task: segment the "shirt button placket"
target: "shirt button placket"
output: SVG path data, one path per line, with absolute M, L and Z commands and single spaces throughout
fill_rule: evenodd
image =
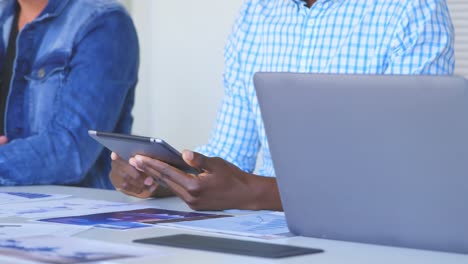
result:
M 314 45 L 312 41 L 316 36 L 314 36 L 317 18 L 319 12 L 316 8 L 312 7 L 308 12 L 305 23 L 303 23 L 303 43 L 304 43 L 302 47 L 300 63 L 300 67 L 299 71 L 304 72 L 308 71 L 310 62 L 314 57 L 310 55 L 314 52 Z

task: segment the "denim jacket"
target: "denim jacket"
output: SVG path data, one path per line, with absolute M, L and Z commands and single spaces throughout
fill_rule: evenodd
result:
M 47 7 L 35 20 L 28 24 L 19 32 L 17 42 L 17 52 L 5 114 L 5 131 L 1 132 L 8 137 L 9 143 L 0 147 L 0 185 L 19 185 L 58 184 L 108 188 L 112 187 L 108 177 L 110 166 L 109 152 L 87 135 L 88 129 L 126 133 L 130 132 L 132 121 L 131 111 L 134 100 L 134 91 L 137 80 L 139 57 L 138 42 L 135 29 L 130 17 L 123 8 L 113 0 L 49 0 Z M 0 69 L 3 69 L 8 38 L 17 5 L 16 0 L 0 0 Z

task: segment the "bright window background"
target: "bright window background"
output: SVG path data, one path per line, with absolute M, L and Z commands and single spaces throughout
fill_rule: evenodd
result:
M 455 42 L 456 50 L 456 74 L 468 77 L 468 0 L 447 0 L 451 13 L 453 22 L 455 27 L 456 35 L 456 44 Z
M 244 0 L 209 0 L 187 1 L 151 0 L 121 0 L 128 8 L 134 19 L 140 39 L 141 57 L 140 80 L 137 88 L 136 103 L 134 110 L 135 121 L 132 133 L 163 138 L 179 149 L 195 147 L 206 142 L 214 122 L 222 95 L 223 48 L 232 24 Z M 468 77 L 468 0 L 447 0 L 456 30 L 456 56 L 457 64 L 456 73 Z

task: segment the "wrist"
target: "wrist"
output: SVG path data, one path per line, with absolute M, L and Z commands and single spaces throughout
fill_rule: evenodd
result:
M 251 210 L 268 210 L 281 211 L 283 210 L 277 185 L 276 178 L 272 177 L 267 177 L 263 176 L 253 175 L 249 184 L 251 189 L 251 193 L 252 195 L 250 199 Z

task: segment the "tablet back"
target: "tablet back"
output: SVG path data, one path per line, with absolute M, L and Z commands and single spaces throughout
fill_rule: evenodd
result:
M 468 253 L 468 88 L 466 79 L 456 77 L 406 76 L 327 75 L 283 73 L 256 73 L 254 81 L 288 224 L 292 232 L 305 236 L 463 253 Z
M 94 139 L 110 150 L 118 154 L 122 159 L 127 160 L 136 155 L 142 155 L 157 159 L 188 173 L 198 174 L 198 170 L 189 166 L 182 158 L 180 153 L 178 151 L 163 140 L 158 138 L 146 137 L 133 135 L 129 135 L 105 132 L 90 130 L 87 133 Z

